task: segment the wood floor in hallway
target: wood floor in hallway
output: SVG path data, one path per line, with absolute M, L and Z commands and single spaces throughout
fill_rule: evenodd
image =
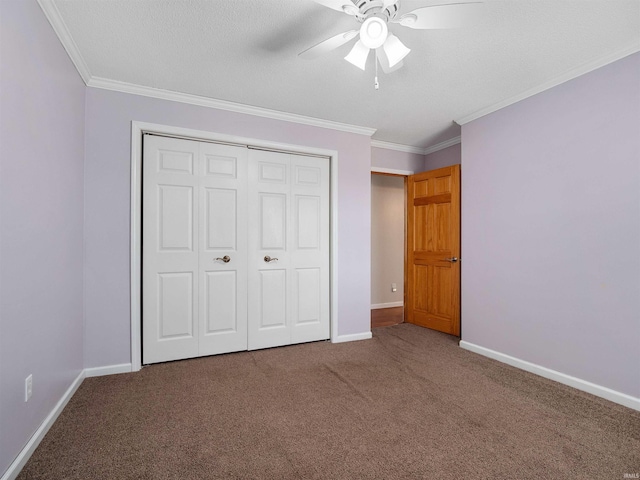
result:
M 403 323 L 403 313 L 404 307 L 397 307 L 378 309 L 371 309 L 371 328 L 384 327 Z

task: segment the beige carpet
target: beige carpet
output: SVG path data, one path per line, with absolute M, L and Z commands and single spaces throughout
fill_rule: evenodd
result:
M 625 473 L 640 473 L 640 413 L 459 349 L 456 338 L 411 325 L 403 324 L 374 330 L 373 340 L 339 344 L 324 342 L 233 354 L 150 366 L 137 373 L 86 379 L 21 473 L 18 479 L 213 479 L 218 478 L 313 479 L 623 479 Z

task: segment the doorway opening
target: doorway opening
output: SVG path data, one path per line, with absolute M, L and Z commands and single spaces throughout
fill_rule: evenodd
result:
M 417 173 L 372 168 L 372 276 L 372 327 L 392 325 L 401 322 L 399 309 L 403 308 L 402 321 L 456 336 L 460 336 L 460 280 L 461 276 L 460 225 L 460 165 L 453 166 Z M 384 174 L 403 178 L 400 190 L 400 180 L 396 181 L 397 198 L 402 198 L 402 206 L 397 201 L 395 209 L 387 197 L 378 195 L 378 187 L 393 182 L 384 180 Z M 388 263 L 404 267 L 401 275 L 385 270 Z M 398 283 L 393 280 L 394 276 L 403 278 L 403 294 L 392 297 L 393 293 L 398 293 Z M 398 237 L 395 244 L 384 243 L 386 239 L 394 234 Z
M 387 171 L 383 172 L 372 170 L 371 177 L 371 328 L 395 325 L 404 322 L 405 283 L 406 267 L 406 198 L 407 176 L 413 172 L 392 173 Z

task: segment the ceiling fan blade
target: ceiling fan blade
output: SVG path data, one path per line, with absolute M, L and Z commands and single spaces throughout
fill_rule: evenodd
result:
M 324 54 L 341 46 L 356 37 L 360 31 L 357 30 L 345 32 L 334 36 L 317 44 L 298 54 L 299 57 L 307 59 L 314 59 Z
M 358 8 L 353 4 L 352 0 L 312 0 L 319 4 L 335 10 L 353 15 L 358 12 Z M 342 7 L 347 7 L 346 9 Z
M 483 5 L 483 2 L 471 2 L 467 3 L 460 3 L 430 6 L 416 9 L 403 15 L 393 23 L 399 23 L 404 26 L 415 29 L 442 29 L 462 27 L 473 23 L 476 19 Z
M 399 1 L 397 0 L 383 0 L 383 6 L 382 8 L 383 10 L 397 3 Z
M 344 59 L 363 70 L 365 70 L 366 62 L 369 55 L 370 49 L 364 45 L 362 41 L 359 39 L 350 52 Z
M 402 61 L 411 50 L 407 47 L 393 34 L 389 34 L 387 39 L 381 48 L 385 54 L 389 64 L 389 68 L 393 68 L 397 64 Z
M 383 48 L 379 47 L 376 51 L 377 60 L 381 66 L 384 73 L 388 74 L 398 70 L 403 67 L 403 62 L 401 61 L 397 63 L 391 68 L 388 57 Z

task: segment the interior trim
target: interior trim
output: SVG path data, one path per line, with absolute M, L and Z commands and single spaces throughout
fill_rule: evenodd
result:
M 372 304 L 371 307 L 372 310 L 377 309 L 383 309 L 390 308 L 401 307 L 405 306 L 403 301 L 399 301 L 397 302 L 391 302 L 376 304 Z
M 242 104 L 148 87 L 96 77 L 92 75 L 75 42 L 69 32 L 53 0 L 37 0 L 38 3 L 84 82 L 89 87 L 99 88 L 213 108 L 324 128 L 371 136 L 376 132 L 375 128 L 357 126 Z M 613 62 L 640 51 L 640 44 L 635 42 L 625 48 L 586 63 L 536 87 L 488 106 L 455 120 L 460 126 L 465 124 L 565 82 Z M 374 140 L 370 143 L 372 147 L 426 155 L 455 144 L 446 144 L 455 138 L 427 148 L 423 148 Z
M 76 44 L 66 26 L 55 4 L 52 0 L 36 0 L 61 42 L 63 46 L 84 82 L 86 85 L 92 77 L 89 69 Z
M 451 146 L 456 145 L 461 143 L 461 136 L 458 136 L 445 141 L 444 141 L 432 146 L 425 149 L 424 152 L 424 156 L 447 148 Z
M 171 91 L 112 80 L 92 76 L 87 83 L 88 87 L 97 88 L 177 102 L 255 116 L 306 125 L 363 135 L 371 137 L 377 129 L 347 124 L 279 111 L 201 96 Z
M 422 155 L 424 155 L 425 148 L 406 145 L 375 140 L 371 140 L 371 148 L 378 148 L 397 151 Z
M 611 401 L 635 410 L 640 411 L 640 399 L 575 377 L 520 359 L 471 343 L 464 341 L 460 341 L 459 346 L 462 348 L 540 376 L 594 395 Z
M 332 337 L 331 342 L 334 343 L 341 343 L 362 340 L 371 339 L 373 334 L 369 331 L 370 332 L 365 332 L 356 334 L 352 334 L 342 335 L 336 337 Z
M 378 173 L 389 174 L 406 176 L 409 175 L 413 175 L 414 173 L 413 171 L 407 170 L 394 169 L 379 167 L 371 167 L 371 172 L 374 173 Z
M 454 145 L 461 143 L 461 136 L 457 136 L 426 148 L 417 147 L 386 142 L 375 140 L 371 140 L 371 147 L 397 151 L 422 155 L 427 155 L 447 148 Z
M 93 76 L 71 35 L 58 9 L 52 0 L 37 0 L 45 15 L 86 85 L 92 87 L 155 98 L 246 114 L 278 120 L 364 135 L 371 137 L 376 132 L 375 128 L 353 125 L 301 115 L 283 112 L 275 110 L 205 97 L 160 89 L 107 79 Z
M 542 84 L 532 88 L 514 96 L 510 97 L 488 106 L 455 120 L 456 124 L 463 125 L 484 116 L 542 92 L 602 67 L 640 51 L 640 43 L 635 42 L 627 47 L 598 58 L 566 72 Z
M 85 368 L 85 376 L 86 378 L 110 375 L 124 373 L 128 373 L 132 372 L 132 366 L 130 362 L 125 364 L 121 364 L 99 367 Z
M 64 393 L 50 412 L 45 418 L 3 475 L 0 480 L 12 480 L 16 478 L 22 469 L 39 445 L 44 437 L 75 393 L 85 378 L 85 370 L 82 370 Z

